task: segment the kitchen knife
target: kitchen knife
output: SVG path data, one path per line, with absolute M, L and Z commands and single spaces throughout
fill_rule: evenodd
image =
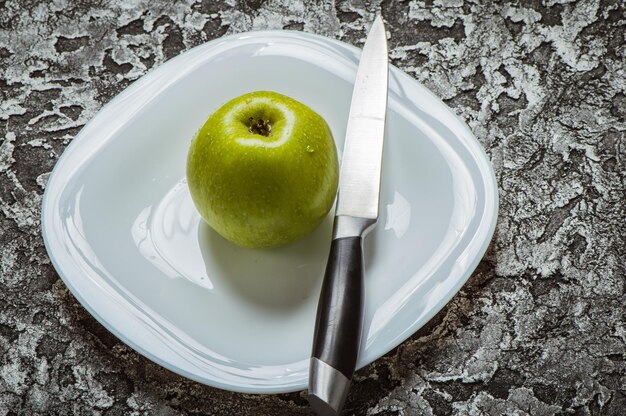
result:
M 340 413 L 346 398 L 358 356 L 363 323 L 364 293 L 364 273 L 362 241 L 368 231 L 372 229 L 378 219 L 383 142 L 387 104 L 388 68 L 388 56 L 385 27 L 379 15 L 373 23 L 364 46 L 356 76 L 347 128 L 339 181 L 339 187 L 331 247 L 318 306 L 309 376 L 309 400 L 312 408 L 319 416 L 336 415 Z

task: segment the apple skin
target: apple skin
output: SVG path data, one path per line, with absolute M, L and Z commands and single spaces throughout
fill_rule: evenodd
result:
M 315 229 L 330 210 L 336 196 L 338 183 L 338 161 L 336 149 L 330 128 L 322 117 L 304 104 L 279 93 L 267 91 L 258 91 L 242 95 L 226 103 L 210 116 L 192 140 L 187 159 L 187 182 L 193 200 L 202 218 L 223 237 L 240 246 L 252 248 L 267 248 L 281 246 L 300 239 Z M 269 121 L 269 128 L 263 121 L 259 125 L 258 119 Z

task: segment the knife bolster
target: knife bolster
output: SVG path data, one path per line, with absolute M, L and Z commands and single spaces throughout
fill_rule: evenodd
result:
M 340 414 L 349 391 L 350 381 L 346 376 L 336 369 L 324 362 L 316 358 L 311 358 L 310 363 L 310 378 L 311 382 L 309 386 L 308 398 L 312 408 L 318 416 L 335 416 Z
M 343 215 L 337 215 L 335 218 L 333 230 L 333 240 L 349 237 L 359 237 L 363 238 L 374 226 L 377 222 L 377 218 L 366 218 Z

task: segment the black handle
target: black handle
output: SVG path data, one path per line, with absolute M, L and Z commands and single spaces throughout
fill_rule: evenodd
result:
M 364 293 L 362 237 L 348 237 L 332 240 L 330 252 L 317 311 L 312 356 L 324 362 L 342 373 L 349 380 L 354 372 L 359 351 L 363 321 Z

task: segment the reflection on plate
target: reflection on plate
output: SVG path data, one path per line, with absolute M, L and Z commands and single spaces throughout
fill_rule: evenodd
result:
M 330 243 L 332 215 L 312 234 L 295 244 L 273 250 L 248 250 L 231 245 L 201 222 L 192 204 L 184 180 L 186 154 L 192 135 L 210 113 L 232 97 L 254 90 L 274 90 L 304 102 L 325 117 L 341 150 L 360 50 L 340 42 L 308 34 L 292 32 L 256 32 L 219 39 L 189 51 L 144 76 L 103 108 L 72 142 L 51 174 L 45 193 L 42 219 L 45 244 L 55 267 L 74 295 L 98 320 L 123 341 L 156 362 L 180 374 L 206 384 L 235 391 L 267 393 L 305 389 L 317 300 Z M 480 145 L 461 121 L 434 95 L 396 68 L 392 68 L 379 224 L 365 241 L 366 271 L 366 314 L 359 366 L 366 365 L 399 344 L 427 322 L 462 286 L 484 253 L 494 230 L 497 211 L 497 193 L 493 172 Z

